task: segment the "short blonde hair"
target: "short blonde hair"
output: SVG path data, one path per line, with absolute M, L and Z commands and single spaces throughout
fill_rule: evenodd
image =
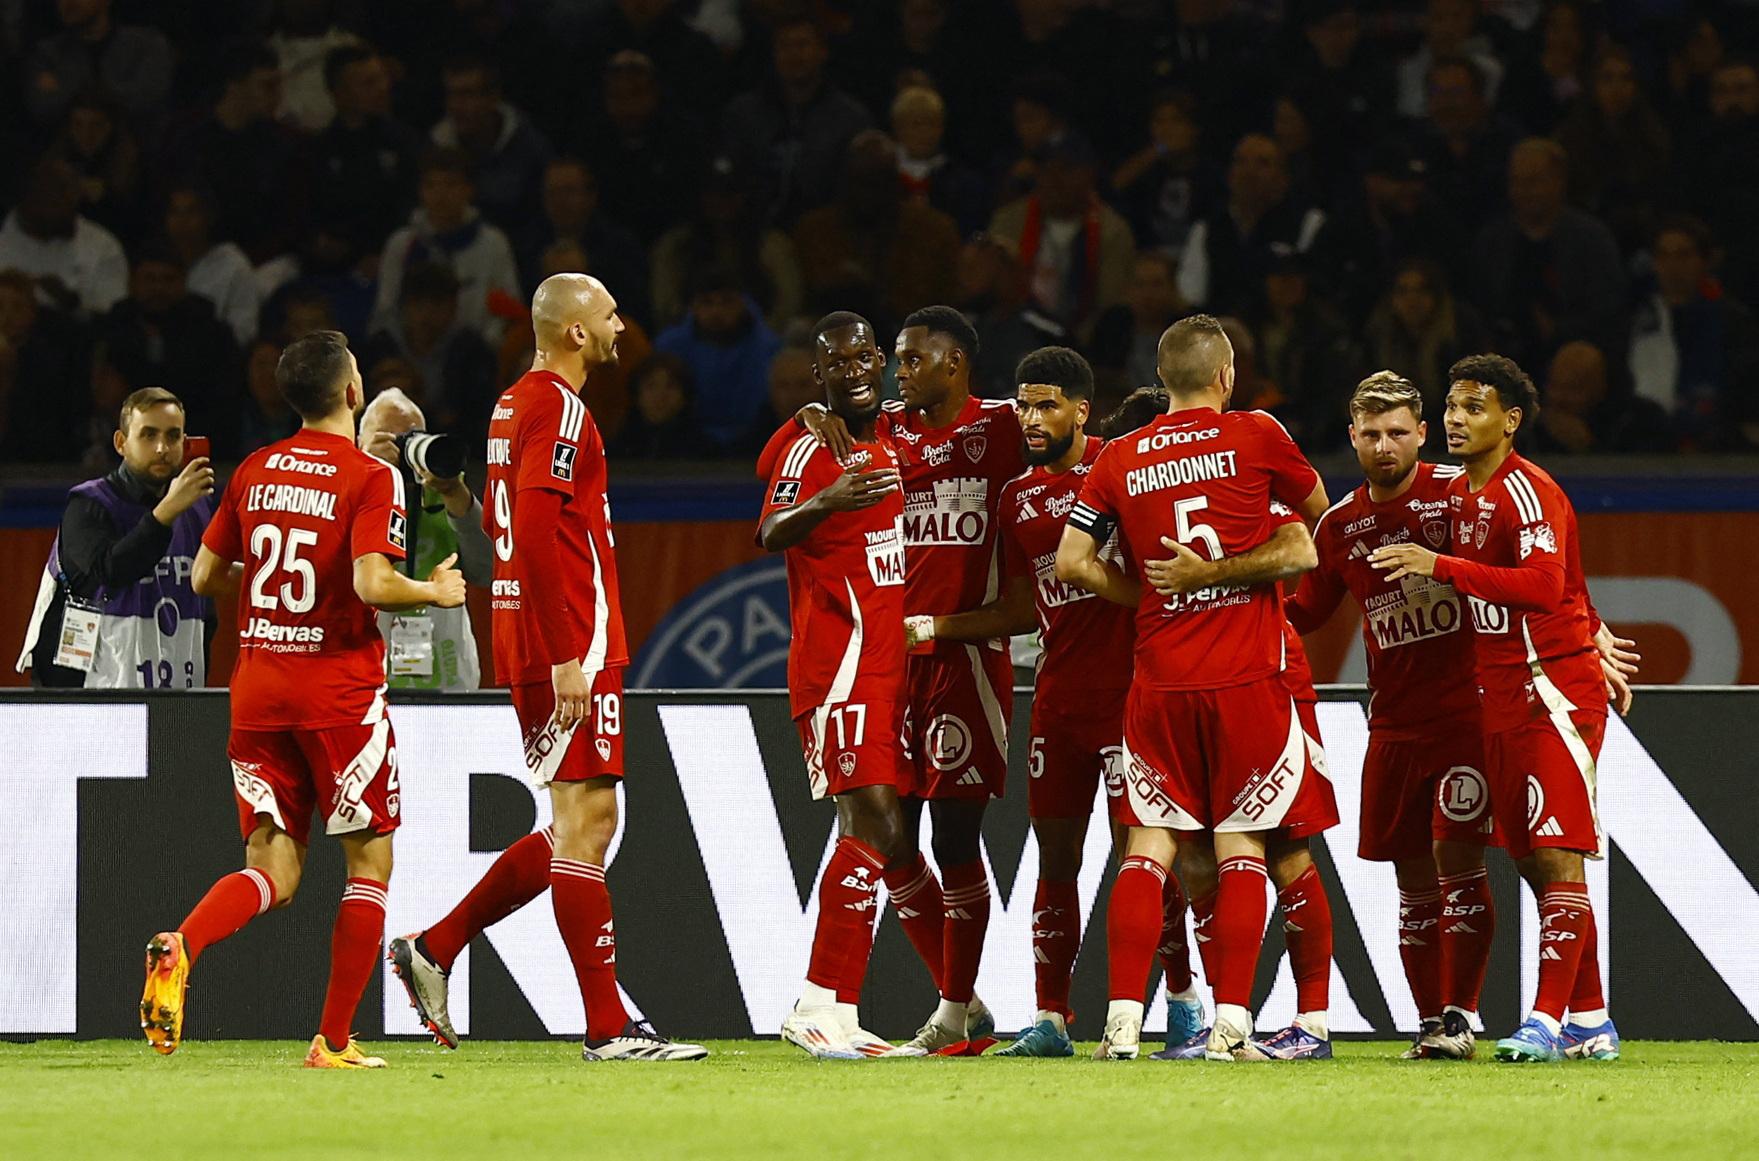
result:
M 1422 419 L 1423 399 L 1420 391 L 1410 380 L 1390 370 L 1381 370 L 1363 379 L 1352 394 L 1348 406 L 1352 422 L 1361 417 L 1382 415 L 1401 408 L 1408 408 L 1418 420 Z

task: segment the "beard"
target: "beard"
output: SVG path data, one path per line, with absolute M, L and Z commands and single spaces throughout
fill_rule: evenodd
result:
M 839 394 L 834 395 L 827 401 L 831 411 L 842 419 L 852 429 L 868 426 L 876 419 L 882 408 L 882 401 L 877 386 L 872 393 L 871 402 L 864 406 L 859 406 L 849 401 L 846 396 Z
M 1047 437 L 1042 449 L 1035 450 L 1028 444 L 1023 444 L 1025 462 L 1030 466 L 1040 466 L 1057 461 L 1070 450 L 1074 441 L 1074 431 L 1072 430 L 1060 439 Z

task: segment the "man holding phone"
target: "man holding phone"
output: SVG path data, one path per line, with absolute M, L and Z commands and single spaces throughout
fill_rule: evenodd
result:
M 172 392 L 151 386 L 130 394 L 122 405 L 113 445 L 123 461 L 107 475 L 74 487 L 40 584 L 36 603 L 16 669 L 33 669 L 33 682 L 44 687 L 186 689 L 205 686 L 208 644 L 215 624 L 212 603 L 196 594 L 189 581 L 194 557 L 214 508 L 215 477 L 205 438 L 185 436 L 185 408 Z

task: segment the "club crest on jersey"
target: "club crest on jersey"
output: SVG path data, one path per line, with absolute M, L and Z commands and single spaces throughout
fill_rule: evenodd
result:
M 962 443 L 963 450 L 967 458 L 974 464 L 981 461 L 987 447 L 987 437 L 981 434 L 974 434 L 966 437 Z
M 796 502 L 800 488 L 800 482 L 795 480 L 783 480 L 777 482 L 773 490 L 770 502 L 772 506 L 791 506 Z
M 857 759 L 853 753 L 845 751 L 839 754 L 837 758 L 838 767 L 844 778 L 853 777 L 857 764 Z
M 1555 555 L 1557 551 L 1555 534 L 1551 525 L 1546 521 L 1538 524 L 1520 529 L 1518 546 L 1520 558 L 1524 560 L 1535 550 Z
M 595 747 L 602 761 L 609 762 L 612 755 L 612 744 L 609 739 L 601 737 L 595 740 Z
M 552 475 L 559 480 L 571 482 L 573 479 L 576 451 L 575 445 L 559 441 L 554 448 L 551 467 Z
M 1477 522 L 1475 534 L 1473 540 L 1476 547 L 1482 550 L 1488 538 L 1491 523 L 1487 517 L 1481 519 Z
M 1439 549 L 1445 544 L 1447 537 L 1447 525 L 1445 520 L 1436 520 L 1423 523 L 1423 533 L 1432 548 Z
M 388 527 L 388 541 L 400 550 L 406 549 L 407 520 L 405 514 L 399 511 L 393 511 L 390 515 Z

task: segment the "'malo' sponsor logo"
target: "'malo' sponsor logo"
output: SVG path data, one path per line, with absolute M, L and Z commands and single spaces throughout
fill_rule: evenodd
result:
M 878 586 L 893 586 L 905 584 L 905 566 L 904 543 L 901 529 L 896 522 L 892 528 L 867 532 L 865 548 L 868 568 L 873 583 Z
M 1484 634 L 1503 634 L 1511 631 L 1508 607 L 1489 603 L 1469 594 L 1468 602 L 1475 631 Z
M 989 530 L 988 481 L 981 477 L 960 477 L 934 481 L 929 488 L 907 492 L 904 517 L 904 537 L 908 545 L 954 545 L 977 546 L 986 542 Z
M 1369 619 L 1376 642 L 1384 650 L 1413 642 L 1447 635 L 1457 631 L 1462 621 L 1457 600 L 1443 597 L 1426 602 L 1408 600 L 1400 593 L 1401 599 L 1387 608 L 1370 612 Z

